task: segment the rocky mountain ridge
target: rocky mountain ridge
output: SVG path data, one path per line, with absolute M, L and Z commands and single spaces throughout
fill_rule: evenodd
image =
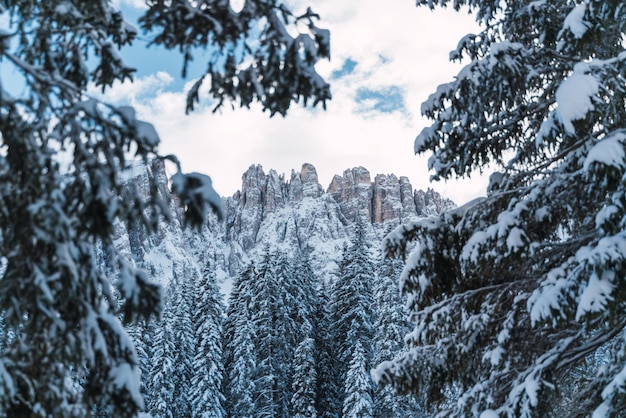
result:
M 342 175 L 335 175 L 325 192 L 319 181 L 314 165 L 304 163 L 299 173 L 293 170 L 289 181 L 272 169 L 266 175 L 261 165 L 253 165 L 242 175 L 242 188 L 231 197 L 224 200 L 224 209 L 227 214 L 227 220 L 232 218 L 232 224 L 239 231 L 243 230 L 241 216 L 245 213 L 254 221 L 253 230 L 258 231 L 258 226 L 270 213 L 274 213 L 287 206 L 294 206 L 307 199 L 318 199 L 327 200 L 330 196 L 337 206 L 333 210 L 343 225 L 347 225 L 360 219 L 370 224 L 400 223 L 421 217 L 431 216 L 454 207 L 454 203 L 430 188 L 426 191 L 414 190 L 408 178 L 404 176 L 377 174 L 372 182 L 370 172 L 365 167 L 357 167 L 345 170 Z M 245 248 L 251 248 L 254 244 L 254 240 L 246 240 Z
M 267 246 L 288 252 L 298 249 L 308 253 L 313 267 L 322 279 L 330 279 L 336 267 L 336 262 L 358 221 L 365 225 L 373 248 L 379 250 L 381 239 L 389 229 L 405 222 L 437 214 L 454 207 L 454 203 L 432 190 L 414 190 L 407 177 L 379 174 L 372 178 L 368 170 L 362 167 L 351 168 L 334 177 L 326 190 L 320 185 L 315 166 L 305 163 L 299 172 L 292 171 L 289 180 L 272 169 L 266 174 L 261 165 L 253 165 L 242 175 L 242 187 L 233 196 L 221 199 L 225 219 L 221 222 L 211 215 L 200 232 L 183 229 L 179 216 L 174 216 L 173 223 L 163 224 L 157 236 L 148 236 L 140 231 L 127 231 L 120 226 L 117 242 L 137 264 L 147 269 L 160 282 L 167 283 L 177 274 L 182 274 L 190 268 L 200 269 L 209 259 L 224 283 Z M 162 164 L 156 163 L 136 171 L 129 181 L 141 190 L 149 169 L 165 183 L 165 170 Z M 167 188 L 162 187 L 159 192 L 169 198 Z

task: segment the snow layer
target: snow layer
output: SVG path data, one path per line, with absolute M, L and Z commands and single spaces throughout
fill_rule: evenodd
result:
M 611 294 L 615 286 L 614 280 L 616 274 L 612 271 L 604 271 L 601 278 L 595 273 L 592 274 L 589 281 L 580 298 L 576 316 L 577 320 L 581 319 L 587 312 L 597 312 L 603 310 L 607 303 L 612 299 Z
M 601 395 L 603 399 L 603 401 L 593 412 L 592 418 L 603 418 L 611 415 L 611 398 L 617 394 L 622 395 L 626 388 L 626 367 L 624 367 L 611 381 L 603 390 Z
M 535 290 L 528 300 L 527 305 L 533 327 L 536 323 L 551 317 L 553 312 L 561 312 L 563 296 L 568 293 L 573 284 L 571 281 L 567 280 L 567 274 L 565 268 L 559 267 L 552 270 L 548 275 L 547 280 L 543 282 L 541 288 Z
M 496 366 L 501 363 L 502 357 L 505 351 L 502 347 L 499 346 L 491 350 L 486 351 L 483 355 L 483 361 L 488 361 L 492 366 Z
M 571 134 L 575 134 L 574 121 L 584 119 L 589 111 L 594 109 L 592 98 L 598 94 L 599 88 L 598 82 L 593 76 L 586 74 L 574 73 L 562 82 L 555 93 L 557 104 L 557 108 L 556 112 L 566 131 Z
M 589 152 L 584 162 L 583 169 L 588 170 L 592 163 L 597 163 L 608 166 L 612 166 L 618 168 L 623 168 L 626 164 L 626 155 L 624 149 L 624 140 L 626 139 L 626 135 L 622 133 L 617 133 L 602 140 L 593 146 Z
M 133 399 L 133 402 L 143 407 L 144 403 L 140 390 L 141 384 L 139 370 L 127 363 L 123 363 L 111 369 L 110 376 L 114 386 L 126 389 Z
M 584 21 L 584 17 L 586 9 L 586 4 L 579 4 L 571 11 L 564 21 L 563 29 L 568 30 L 573 33 L 576 39 L 581 39 L 589 28 L 589 24 Z
M 499 417 L 498 413 L 493 410 L 489 409 L 481 413 L 480 418 L 499 418 Z

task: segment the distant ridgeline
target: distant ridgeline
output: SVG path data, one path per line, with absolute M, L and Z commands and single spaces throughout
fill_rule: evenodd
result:
M 432 190 L 414 191 L 407 177 L 376 175 L 372 181 L 369 171 L 359 166 L 334 177 L 326 192 L 319 183 L 315 167 L 304 163 L 300 172 L 293 171 L 289 180 L 272 170 L 266 174 L 260 165 L 252 166 L 242 175 L 242 189 L 223 201 L 223 222 L 210 215 L 201 231 L 185 230 L 176 211 L 170 224 L 163 224 L 156 236 L 137 229 L 127 231 L 120 225 L 115 244 L 164 287 L 163 315 L 159 321 L 132 326 L 129 332 L 135 342 L 142 371 L 142 388 L 147 410 L 155 416 L 254 416 L 259 411 L 271 411 L 273 416 L 360 416 L 371 410 L 374 417 L 419 416 L 422 407 L 413 399 L 392 397 L 388 391 L 375 391 L 368 371 L 402 348 L 403 335 L 410 331 L 397 285 L 402 263 L 381 259 L 380 241 L 394 226 L 454 208 L 454 203 Z M 128 181 L 141 190 L 147 188 L 147 169 L 163 179 L 162 195 L 168 194 L 166 175 L 162 164 L 135 168 Z

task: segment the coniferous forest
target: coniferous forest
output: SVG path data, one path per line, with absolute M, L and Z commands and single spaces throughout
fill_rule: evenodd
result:
M 453 209 L 432 191 L 414 191 L 405 176 L 379 175 L 372 179 L 362 166 L 347 170 L 323 190 L 310 164 L 289 178 L 253 165 L 245 175 L 242 190 L 222 200 L 207 174 L 184 172 L 176 155 L 160 153 L 157 129 L 131 106 L 110 101 L 114 87 L 132 81 L 137 72 L 120 53 L 137 42 L 179 54 L 183 79 L 199 59 L 203 68 L 187 86 L 181 111 L 192 113 L 203 101 L 215 112 L 227 106 L 256 107 L 271 116 L 286 116 L 293 105 L 325 109 L 332 97 L 330 83 L 317 72 L 316 64 L 331 57 L 330 34 L 318 13 L 297 1 L 245 0 L 236 11 L 229 0 L 146 0 L 133 26 L 112 0 L 0 0 L 0 418 L 95 417 L 321 417 L 424 416 L 489 418 L 626 417 L 626 3 L 620 0 L 417 0 L 417 7 L 469 12 L 478 24 L 476 32 L 462 37 L 448 57 L 463 64 L 457 75 L 422 99 L 421 112 L 430 121 L 415 138 L 413 152 L 427 155 L 433 181 L 491 174 L 484 195 Z M 357 88 L 353 102 L 377 112 L 403 109 L 403 87 L 385 84 L 380 91 Z M 360 65 L 348 57 L 328 78 L 334 82 Z M 376 63 L 384 66 L 391 58 L 380 54 Z M 386 94 L 393 96 L 390 104 L 378 102 Z
M 184 228 L 184 217 L 165 186 L 159 192 L 164 201 L 171 201 L 172 222 L 162 222 L 156 235 L 141 227 L 117 226 L 115 246 L 137 268 L 144 270 L 161 288 L 162 302 L 160 318 L 128 325 L 129 338 L 135 346 L 140 376 L 137 390 L 144 403 L 146 413 L 154 417 L 367 417 L 425 416 L 424 406 L 416 397 L 396 395 L 391 388 L 376 387 L 370 373 L 378 364 L 405 350 L 404 337 L 412 330 L 398 285 L 404 262 L 383 256 L 382 238 L 403 221 L 415 221 L 453 209 L 455 204 L 432 190 L 413 190 L 407 178 L 378 174 L 373 181 L 365 167 L 355 167 L 335 177 L 325 192 L 318 182 L 316 168 L 306 163 L 288 179 L 254 164 L 243 174 L 241 190 L 222 201 L 222 219 L 212 214 L 199 230 Z M 127 176 L 126 186 L 147 194 L 150 175 L 166 182 L 164 165 L 157 161 L 149 165 L 137 165 Z M 96 248 L 99 262 L 114 277 L 117 268 L 105 246 Z M 95 410 L 98 417 L 111 416 L 112 410 L 104 403 Z
M 374 366 L 403 349 L 402 339 L 410 330 L 397 284 L 402 265 L 399 261 L 381 257 L 380 250 L 375 248 L 362 223 L 355 223 L 350 239 L 346 240 L 328 281 L 316 274 L 306 252 L 265 245 L 254 260 L 247 262 L 233 278 L 227 301 L 223 297 L 212 263 L 216 254 L 203 253 L 204 267 L 195 266 L 174 274 L 166 286 L 163 312 L 160 320 L 132 326 L 129 333 L 135 343 L 142 372 L 141 385 L 148 412 L 155 417 L 339 417 L 357 417 L 424 416 L 423 407 L 414 397 L 394 395 L 390 389 L 375 389 L 370 373 Z

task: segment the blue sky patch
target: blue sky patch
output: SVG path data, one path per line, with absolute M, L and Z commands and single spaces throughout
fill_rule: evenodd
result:
M 342 66 L 339 70 L 336 70 L 331 73 L 331 79 L 339 79 L 350 74 L 354 72 L 356 67 L 359 63 L 349 58 L 344 61 L 344 62 Z
M 377 111 L 385 113 L 391 113 L 397 111 L 403 111 L 406 109 L 402 90 L 397 86 L 390 86 L 386 88 L 375 90 L 364 87 L 358 89 L 356 92 L 355 100 L 361 111 Z
M 166 87 L 164 91 L 181 91 L 185 84 L 205 74 L 207 66 L 209 52 L 201 48 L 193 50 L 194 58 L 189 64 L 186 78 L 182 78 L 183 56 L 179 49 L 168 50 L 161 46 L 148 46 L 147 38 L 139 26 L 138 19 L 145 11 L 122 5 L 121 10 L 126 20 L 137 28 L 139 32 L 137 37 L 131 46 L 126 46 L 120 50 L 120 54 L 125 64 L 137 70 L 133 77 L 138 78 L 146 77 L 161 71 L 168 72 L 173 78 L 172 82 Z

